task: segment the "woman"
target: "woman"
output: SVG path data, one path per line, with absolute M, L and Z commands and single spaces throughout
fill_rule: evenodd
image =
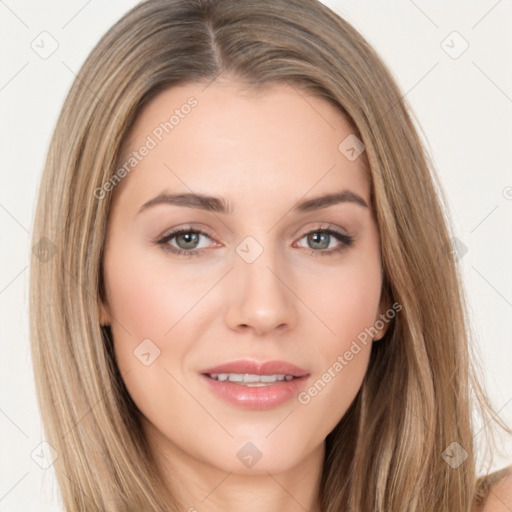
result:
M 176 510 L 447 511 L 506 510 L 510 483 L 505 471 L 478 480 L 472 425 L 473 407 L 490 419 L 492 412 L 473 372 L 467 332 L 468 318 L 436 176 L 420 142 L 399 89 L 373 49 L 349 24 L 317 1 L 149 0 L 138 5 L 112 27 L 89 56 L 68 95 L 51 142 L 37 209 L 34 240 L 46 237 L 57 251 L 51 258 L 34 258 L 31 277 L 31 323 L 36 381 L 48 440 L 59 454 L 55 466 L 66 510 Z

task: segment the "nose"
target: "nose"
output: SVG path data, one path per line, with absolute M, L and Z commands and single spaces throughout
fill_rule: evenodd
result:
M 228 285 L 230 289 L 226 296 L 229 297 L 229 305 L 226 314 L 226 322 L 230 329 L 238 331 L 251 330 L 257 335 L 261 336 L 275 330 L 282 332 L 294 328 L 297 320 L 296 304 L 297 300 L 293 292 L 293 285 L 290 281 L 290 273 L 285 273 L 278 255 L 270 249 L 265 249 L 259 257 L 251 263 L 236 255 L 235 267 L 231 274 L 231 279 Z

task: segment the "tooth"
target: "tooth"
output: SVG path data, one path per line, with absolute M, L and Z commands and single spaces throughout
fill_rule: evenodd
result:
M 222 382 L 226 381 L 238 383 L 250 386 L 259 386 L 277 382 L 289 381 L 295 378 L 291 375 L 282 374 L 264 375 L 247 374 L 225 373 L 220 373 L 218 374 L 208 374 L 211 378 Z
M 242 377 L 244 383 L 250 383 L 259 382 L 259 377 L 258 375 L 250 374 L 244 374 Z

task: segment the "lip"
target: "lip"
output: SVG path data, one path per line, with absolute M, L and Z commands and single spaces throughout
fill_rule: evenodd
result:
M 239 360 L 211 367 L 201 372 L 201 379 L 205 384 L 215 395 L 236 406 L 244 409 L 259 410 L 264 410 L 277 407 L 287 402 L 299 393 L 305 386 L 310 376 L 308 372 L 297 366 L 283 361 L 267 361 L 261 362 L 253 360 Z M 286 381 L 281 381 L 263 386 L 252 387 L 229 381 L 219 381 L 211 378 L 206 374 L 217 374 L 220 373 L 233 373 L 262 375 L 285 374 L 294 376 L 294 380 Z
M 247 359 L 224 363 L 201 371 L 202 374 L 235 373 L 246 374 L 263 375 L 284 374 L 291 375 L 295 377 L 303 377 L 310 374 L 307 371 L 297 366 L 287 362 L 278 360 L 266 361 L 259 361 Z

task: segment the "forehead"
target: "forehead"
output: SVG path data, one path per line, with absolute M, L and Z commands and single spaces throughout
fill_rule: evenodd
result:
M 232 189 L 240 201 L 272 196 L 274 202 L 284 200 L 289 196 L 295 198 L 349 188 L 362 196 L 369 204 L 369 182 L 364 158 L 348 159 L 340 148 L 348 137 L 354 137 L 354 130 L 339 109 L 329 102 L 306 93 L 296 85 L 274 84 L 255 90 L 242 89 L 237 83 L 217 81 L 210 84 L 193 83 L 173 87 L 160 92 L 142 109 L 131 129 L 118 167 L 124 165 L 129 171 L 121 186 L 130 189 L 127 193 L 147 196 L 161 192 L 164 188 L 181 192 L 197 192 L 223 196 L 230 200 L 229 193 Z M 122 189 L 118 185 L 116 194 Z

